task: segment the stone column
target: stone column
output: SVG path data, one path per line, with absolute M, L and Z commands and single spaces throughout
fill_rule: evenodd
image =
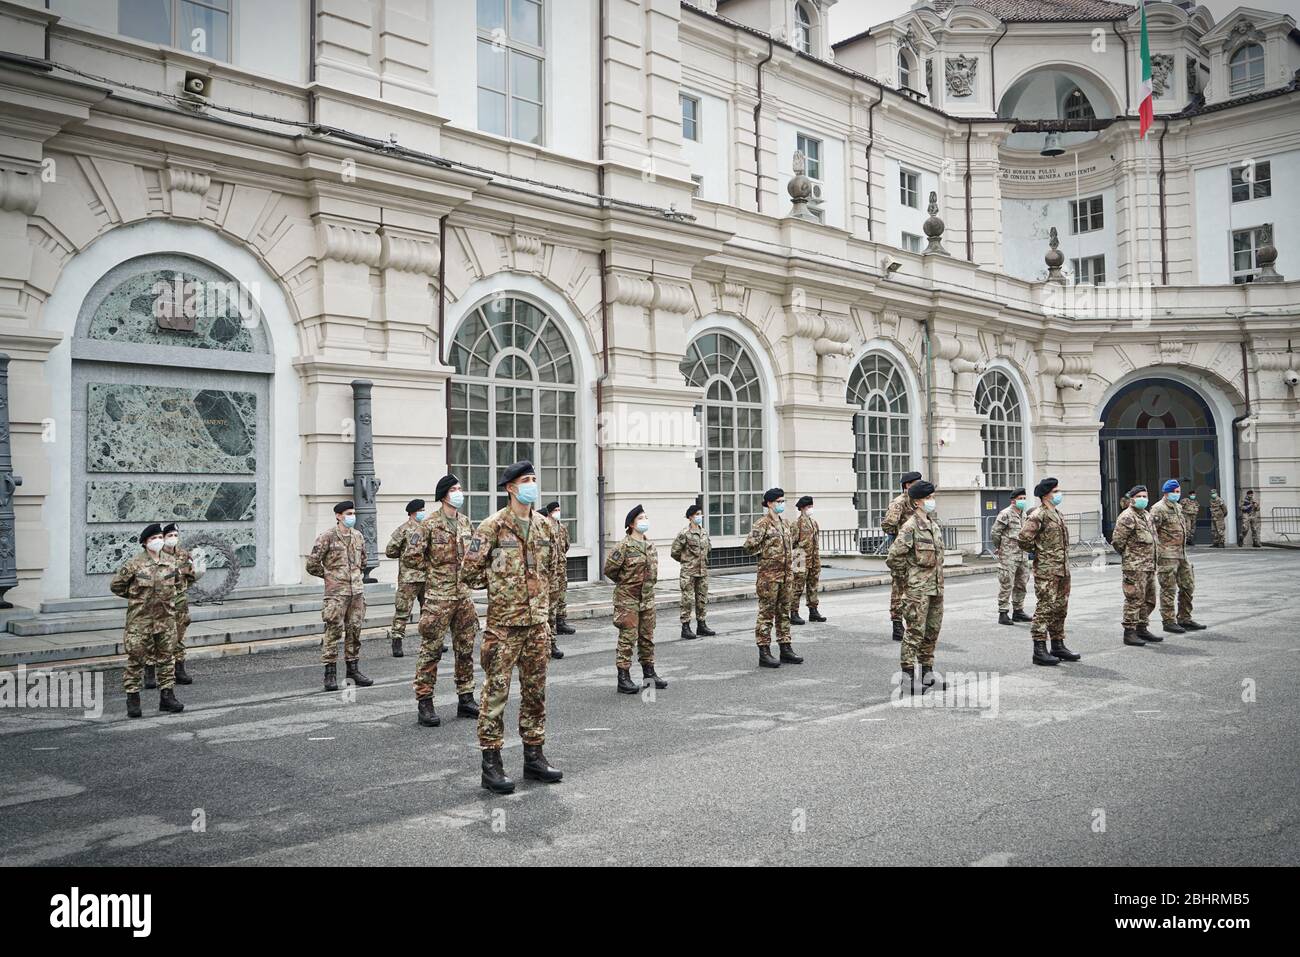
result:
M 13 498 L 16 488 L 22 485 L 22 478 L 13 473 L 10 437 L 10 427 L 8 393 L 8 375 L 9 355 L 0 352 L 0 609 L 13 608 L 12 604 L 4 600 L 4 594 L 17 585 L 15 513 L 13 506 Z
M 367 560 L 363 573 L 365 582 L 374 582 L 369 573 L 378 566 L 377 506 L 376 497 L 381 482 L 375 475 L 373 448 L 371 397 L 372 381 L 358 379 L 351 382 L 353 393 L 354 446 L 353 477 L 344 481 L 345 487 L 354 489 L 354 502 L 357 515 L 357 528 L 364 536 Z

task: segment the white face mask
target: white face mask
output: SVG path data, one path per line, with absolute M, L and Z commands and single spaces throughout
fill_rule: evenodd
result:
M 450 493 L 448 497 L 449 504 L 456 509 L 460 509 L 464 502 L 464 496 L 463 492 L 459 490 L 455 490 Z
M 177 547 L 180 538 L 176 535 L 169 535 L 164 538 L 164 543 L 166 547 L 171 548 Z
M 814 512 L 814 508 L 810 506 L 805 511 L 805 513 L 808 517 L 812 517 Z
M 146 542 L 146 548 L 156 555 L 161 551 L 164 545 L 163 539 L 159 538 L 153 538 Z
M 933 513 L 937 507 L 937 502 L 932 499 L 923 500 L 923 507 L 926 513 Z
M 561 513 L 558 509 L 551 514 L 551 518 L 555 521 L 559 522 L 561 519 Z

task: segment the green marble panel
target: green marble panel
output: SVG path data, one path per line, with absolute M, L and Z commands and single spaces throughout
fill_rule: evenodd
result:
M 87 482 L 87 523 L 152 522 L 229 522 L 252 521 L 255 517 L 255 484 L 251 482 L 119 482 Z
M 143 549 L 138 540 L 139 530 L 131 531 L 111 531 L 91 532 L 86 535 L 86 574 L 112 574 L 125 562 Z M 229 543 L 234 549 L 241 568 L 252 568 L 256 562 L 255 529 L 247 528 L 214 533 Z M 224 557 L 213 551 L 209 561 L 209 568 L 224 568 L 226 564 Z M 186 539 L 182 534 L 182 546 Z
M 257 397 L 256 393 L 218 390 L 195 390 L 149 385 L 89 383 L 87 401 L 87 472 L 254 474 L 256 470 Z
M 247 291 L 232 281 L 206 278 L 173 269 L 144 271 L 129 278 L 113 289 L 98 306 L 86 332 L 87 338 L 122 343 L 175 346 L 246 353 L 259 351 L 243 315 L 258 316 Z M 193 332 L 159 327 L 158 318 L 182 314 L 193 318 Z

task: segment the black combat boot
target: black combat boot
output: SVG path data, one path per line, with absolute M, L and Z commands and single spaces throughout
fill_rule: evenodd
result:
M 668 682 L 656 673 L 653 663 L 642 663 L 642 667 L 643 681 L 647 683 L 652 682 L 656 689 L 662 690 L 668 688 Z
M 1013 622 L 1017 622 L 1032 623 L 1032 617 L 1024 613 L 1023 609 L 1014 609 L 1011 617 Z
M 900 691 L 903 696 L 915 696 L 915 665 L 902 664 L 900 667 Z
M 823 616 L 821 615 L 817 607 L 813 606 L 810 606 L 808 620 L 811 622 L 825 622 L 828 620 Z
M 153 665 L 145 665 L 144 670 L 144 688 L 148 690 L 158 689 L 156 674 L 156 667 Z
M 524 756 L 524 778 L 550 784 L 560 782 L 564 773 L 550 765 L 544 754 L 542 745 L 525 745 L 523 746 Z
M 1013 625 L 1013 621 L 1007 611 L 1000 611 L 999 614 L 998 623 L 1002 625 Z
M 551 642 L 550 658 L 558 660 L 564 658 L 564 652 L 558 648 L 557 643 Z
M 391 640 L 391 651 L 392 657 L 399 658 L 404 657 L 403 641 L 402 638 L 394 637 Z
M 430 727 L 439 727 L 442 721 L 436 713 L 433 696 L 417 698 L 417 706 L 418 722 L 421 726 Z
M 324 690 L 329 692 L 338 690 L 336 664 L 330 663 L 324 666 Z
M 353 681 L 356 686 L 363 687 L 370 687 L 374 682 L 360 671 L 359 666 L 359 661 L 346 661 L 346 671 L 347 677 Z
M 1135 636 L 1147 643 L 1155 643 L 1162 642 L 1164 639 L 1150 631 L 1146 623 L 1143 623 L 1136 626 L 1135 631 Z
M 780 662 L 771 653 L 769 645 L 763 645 L 758 648 L 760 667 L 773 668 L 780 668 Z
M 628 668 L 617 668 L 617 689 L 619 693 L 628 694 L 638 694 L 641 689 L 639 685 L 631 679 Z
M 949 689 L 946 680 L 935 678 L 932 665 L 922 664 L 922 674 L 921 679 L 923 696 L 928 690 L 945 691 Z
M 783 664 L 802 664 L 804 660 L 803 657 L 796 655 L 790 642 L 780 643 L 780 662 Z
M 475 698 L 474 692 L 458 693 L 457 717 L 477 718 L 479 715 L 479 708 Z
M 789 620 L 791 624 L 800 625 L 806 624 L 806 621 L 799 615 L 797 605 L 791 611 L 789 615 Z
M 1178 623 L 1185 631 L 1206 630 L 1207 626 L 1202 625 L 1189 618 L 1178 622 Z
M 691 630 L 689 622 L 681 622 L 681 638 L 685 640 L 695 639 L 698 636 Z
M 1163 622 L 1162 626 L 1163 632 L 1179 634 L 1185 633 L 1186 629 L 1174 621 L 1168 620 Z
M 502 764 L 501 753 L 499 749 L 484 749 L 482 753 L 481 768 L 481 784 L 483 788 L 498 794 L 508 794 L 513 793 L 515 786 L 514 782 L 506 776 Z
M 183 712 L 185 706 L 176 699 L 173 688 L 169 688 L 160 690 L 159 712 L 178 713 Z
M 1033 640 L 1033 655 L 1032 660 L 1035 665 L 1053 666 L 1059 664 L 1059 660 L 1047 651 L 1047 644 L 1045 640 Z
M 1147 643 L 1137 636 L 1134 628 L 1125 626 L 1123 630 L 1123 643 L 1126 645 L 1143 647 Z
M 139 692 L 127 693 L 127 713 L 129 718 L 137 718 L 142 717 L 141 701 Z
M 189 685 L 193 683 L 193 679 L 188 674 L 185 669 L 185 663 L 184 659 L 179 659 L 175 661 L 174 673 L 175 671 L 175 683 L 182 685 Z
M 904 627 L 903 622 L 899 619 L 891 619 L 892 631 L 892 640 L 901 642 L 904 637 Z
M 696 626 L 696 632 L 699 637 L 704 637 L 715 636 L 716 632 L 708 627 L 706 623 L 703 619 L 697 619 Z
M 1051 640 L 1051 655 L 1062 661 L 1077 661 L 1081 659 L 1080 655 L 1069 650 L 1065 643 L 1063 638 L 1055 638 Z
M 576 634 L 576 629 L 569 625 L 566 619 L 558 619 L 556 626 L 557 634 L 572 635 Z

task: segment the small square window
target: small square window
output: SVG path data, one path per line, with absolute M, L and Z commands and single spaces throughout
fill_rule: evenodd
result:
M 922 240 L 919 235 L 903 232 L 901 245 L 903 249 L 915 253 L 920 253 Z
M 1102 229 L 1104 224 L 1103 207 L 1103 200 L 1101 196 L 1097 196 L 1070 202 L 1071 222 L 1071 233 L 1076 234 L 1094 231 Z
M 1105 260 L 1104 255 L 1071 259 L 1071 269 L 1076 284 L 1091 284 L 1095 285 L 1104 284 L 1106 280 L 1105 271 Z
M 1230 169 L 1231 199 L 1233 203 L 1262 198 L 1271 197 L 1271 162 L 1247 162 Z
M 1263 227 L 1253 227 L 1246 229 L 1232 231 L 1231 275 L 1233 284 L 1240 284 L 1252 282 L 1258 274 L 1257 252 L 1263 244 L 1267 230 Z

